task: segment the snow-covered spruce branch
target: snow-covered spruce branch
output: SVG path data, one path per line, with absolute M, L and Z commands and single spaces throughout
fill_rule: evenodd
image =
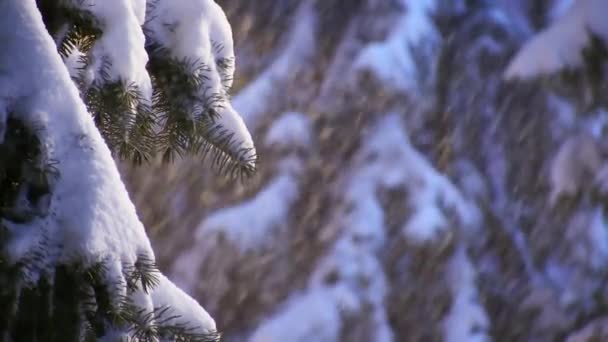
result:
M 5 47 L 0 52 L 0 202 L 0 335 L 7 341 L 89 341 L 93 340 L 180 341 L 219 341 L 214 321 L 196 301 L 185 294 L 157 270 L 149 240 L 121 181 L 110 151 L 98 129 L 60 57 L 54 41 L 48 33 L 35 0 L 8 0 L 0 2 L 0 39 Z M 101 84 L 102 93 L 92 96 L 98 107 L 106 108 L 113 94 L 120 97 L 126 94 Z M 104 35 L 89 48 L 95 52 Z M 126 98 L 132 106 L 138 99 Z M 113 71 L 117 62 L 110 63 Z M 111 78 L 115 83 L 121 78 Z
M 228 94 L 233 78 L 235 62 L 231 29 L 222 10 L 212 0 L 186 1 L 170 1 L 152 0 L 135 3 L 125 0 L 100 1 L 90 0 L 38 0 L 45 22 L 80 89 L 83 98 L 110 148 L 117 156 L 139 162 L 147 160 L 160 153 L 166 162 L 185 154 L 213 155 L 212 164 L 222 172 L 239 176 L 249 176 L 254 172 L 257 158 L 251 137 L 240 116 L 231 106 Z

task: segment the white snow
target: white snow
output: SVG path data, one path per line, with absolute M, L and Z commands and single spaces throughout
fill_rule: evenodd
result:
M 34 248 L 43 235 L 48 239 L 49 251 L 44 259 L 48 265 L 69 261 L 81 256 L 87 261 L 94 262 L 103 259 L 112 260 L 109 276 L 118 277 L 118 267 L 125 263 L 134 264 L 138 255 L 143 254 L 153 258 L 150 242 L 131 202 L 110 153 L 78 93 L 56 49 L 54 42 L 48 34 L 34 0 L 13 0 L 0 2 L 0 38 L 4 47 L 0 52 L 0 61 L 3 71 L 0 75 L 1 96 L 13 110 L 11 114 L 29 124 L 41 125 L 44 129 L 40 137 L 49 150 L 50 158 L 56 160 L 60 178 L 52 185 L 51 214 L 28 224 L 5 223 L 18 240 L 8 248 L 11 261 L 17 261 Z M 180 312 L 212 329 L 214 323 L 194 301 L 189 301 L 166 278 L 162 278 L 162 283 L 155 296 L 159 304 L 172 304 L 172 300 L 179 300 Z M 27 274 L 34 280 L 37 274 Z
M 381 79 L 397 89 L 406 91 L 418 88 L 418 67 L 412 53 L 412 47 L 422 50 L 428 50 L 438 42 L 440 37 L 430 17 L 436 6 L 435 0 L 399 0 L 406 9 L 398 23 L 385 41 L 371 44 L 362 51 L 356 58 L 354 64 L 356 70 L 371 70 Z
M 127 85 L 136 84 L 145 99 L 150 100 L 152 92 L 151 81 L 146 69 L 148 58 L 144 45 L 145 39 L 141 26 L 142 19 L 142 7 L 146 4 L 141 0 L 86 0 L 81 2 L 75 2 L 79 7 L 92 13 L 101 25 L 103 33 L 90 52 L 93 61 L 89 67 L 95 78 L 87 81 L 94 82 L 101 82 L 99 72 L 106 57 L 111 64 L 109 71 L 110 81 L 122 80 Z
M 166 322 L 172 324 L 181 324 L 191 328 L 195 328 L 197 332 L 203 334 L 212 332 L 216 330 L 216 326 L 215 322 L 207 312 L 192 298 L 176 286 L 167 278 L 161 274 L 159 285 L 155 287 L 151 293 L 151 297 L 155 307 L 171 307 L 170 311 L 166 314 L 166 317 L 177 316 Z
M 476 284 L 476 276 L 474 268 L 468 256 L 464 247 L 460 245 L 450 262 L 448 273 L 448 281 L 451 286 L 453 294 L 453 301 L 449 312 L 444 321 L 444 342 L 482 342 L 491 341 L 491 339 L 487 334 L 489 326 L 489 319 L 480 301 Z
M 14 228 L 24 232 L 28 230 L 27 236 L 35 236 L 45 228 L 49 231 L 49 236 L 62 242 L 65 247 L 65 255 L 80 254 L 102 255 L 108 253 L 119 255 L 122 260 L 134 261 L 138 253 L 152 254 L 143 226 L 139 221 L 110 153 L 79 96 L 77 90 L 59 56 L 52 40 L 47 34 L 33 0 L 3 2 L 2 13 L 7 13 L 2 19 L 2 40 L 6 48 L 0 52 L 0 57 L 4 70 L 0 77 L 0 89 L 9 92 L 4 97 L 14 99 L 13 107 L 20 117 L 30 123 L 42 124 L 45 128 L 41 137 L 49 150 L 51 158 L 58 161 L 57 167 L 61 176 L 54 186 L 51 211 L 55 214 L 34 224 Z M 18 257 L 24 251 L 15 251 L 14 257 Z
M 276 85 L 285 80 L 288 75 L 293 75 L 301 63 L 314 55 L 316 49 L 315 28 L 316 18 L 309 2 L 303 2 L 298 11 L 296 17 L 298 18 L 290 32 L 286 45 L 282 48 L 282 52 L 267 69 L 262 72 L 255 80 L 251 82 L 237 94 L 233 101 L 234 106 L 243 117 L 248 127 L 253 131 L 263 120 L 264 116 L 267 112 L 268 103 L 270 98 L 277 93 Z
M 567 12 L 547 28 L 536 35 L 525 44 L 511 61 L 505 72 L 505 79 L 528 79 L 545 74 L 551 74 L 567 68 L 576 68 L 582 66 L 582 50 L 589 45 L 590 41 L 589 31 L 599 36 L 604 42 L 608 42 L 608 23 L 605 19 L 605 15 L 608 11 L 608 3 L 604 0 L 579 0 L 574 2 Z
M 247 149 L 250 153 L 244 158 L 254 161 L 248 156 L 255 156 L 255 151 L 253 141 L 242 118 L 229 102 L 226 92 L 226 88 L 231 86 L 235 65 L 231 63 L 226 64 L 227 68 L 222 71 L 218 63 L 221 59 L 234 61 L 234 55 L 232 31 L 224 12 L 213 0 L 160 0 L 151 5 L 146 16 L 150 19 L 146 22 L 145 27 L 151 40 L 169 50 L 170 56 L 178 60 L 184 60 L 195 61 L 204 65 L 202 72 L 206 80 L 198 95 L 205 100 L 212 96 L 219 96 L 221 102 L 218 108 L 219 119 L 214 123 L 233 135 L 239 149 Z

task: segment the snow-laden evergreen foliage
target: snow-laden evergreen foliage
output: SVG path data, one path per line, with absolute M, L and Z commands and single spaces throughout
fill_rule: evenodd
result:
M 219 337 L 213 320 L 202 307 L 159 272 L 149 241 L 121 180 L 112 155 L 139 162 L 153 158 L 157 153 L 169 161 L 176 155 L 210 153 L 217 168 L 233 175 L 250 175 L 255 169 L 256 155 L 251 138 L 239 115 L 232 108 L 228 99 L 234 68 L 231 31 L 223 11 L 212 1 L 48 0 L 10 0 L 0 2 L 0 69 L 0 334 L 2 341 L 218 341 Z
M 125 0 L 100 1 L 88 0 L 38 0 L 45 24 L 57 43 L 59 51 L 71 67 L 72 75 L 79 87 L 82 96 L 110 148 L 117 156 L 139 162 L 146 161 L 159 153 L 167 162 L 185 154 L 211 155 L 214 164 L 220 170 L 236 175 L 251 175 L 255 169 L 256 155 L 251 137 L 238 113 L 231 106 L 228 95 L 232 82 L 235 64 L 231 29 L 223 12 L 214 1 L 184 1 L 152 0 L 138 4 Z

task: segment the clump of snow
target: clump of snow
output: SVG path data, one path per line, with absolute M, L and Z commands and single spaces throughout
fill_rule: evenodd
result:
M 448 273 L 448 277 L 453 295 L 453 301 L 449 312 L 444 321 L 444 342 L 459 342 L 463 341 L 472 342 L 484 342 L 492 340 L 487 333 L 489 326 L 489 319 L 483 307 L 478 300 L 480 300 L 476 284 L 476 276 L 474 268 L 466 252 L 465 248 L 461 246 L 457 250 L 450 262 Z
M 544 74 L 551 74 L 567 68 L 576 68 L 581 66 L 583 62 L 582 50 L 590 44 L 590 32 L 601 38 L 604 42 L 608 42 L 608 23 L 605 19 L 605 13 L 608 13 L 608 2 L 601 0 L 578 0 L 573 3 L 565 14 L 550 26 L 535 36 L 523 46 L 510 63 L 505 72 L 505 79 L 529 79 Z
M 143 20 L 142 6 L 146 5 L 140 0 L 135 2 L 131 0 L 87 0 L 74 2 L 80 9 L 90 11 L 100 24 L 103 33 L 90 51 L 91 63 L 87 68 L 93 72 L 94 78 L 87 81 L 92 82 L 99 82 L 100 72 L 104 67 L 104 63 L 110 62 L 111 67 L 107 71 L 111 81 L 122 80 L 127 85 L 136 84 L 144 99 L 151 99 L 152 91 L 151 81 L 146 68 L 148 57 L 144 46 L 145 39 L 141 24 Z
M 148 12 L 146 16 L 150 19 L 145 24 L 146 29 L 150 31 L 150 37 L 156 42 L 170 50 L 171 55 L 177 59 L 184 59 L 197 57 L 210 67 L 214 67 L 214 57 L 234 57 L 232 31 L 225 14 L 219 5 L 212 0 L 158 0 L 153 2 L 152 6 L 148 6 Z M 222 44 L 215 47 L 214 44 Z
M 435 0 L 400 0 L 401 5 L 406 9 L 398 23 L 385 41 L 371 44 L 362 51 L 356 58 L 354 64 L 356 70 L 371 70 L 381 79 L 397 89 L 408 91 L 417 88 L 419 68 L 412 53 L 412 47 L 419 47 L 425 45 L 432 46 L 438 42 L 440 38 L 439 34 L 430 17 L 436 6 Z
M 207 312 L 192 298 L 176 286 L 167 278 L 163 275 L 159 276 L 159 284 L 155 287 L 151 293 L 152 300 L 155 307 L 170 307 L 171 311 L 167 314 L 167 318 L 172 318 L 163 323 L 167 324 L 184 325 L 196 330 L 192 332 L 204 334 L 210 333 L 216 331 L 216 326 L 215 322 Z
M 5 49 L 0 50 L 0 64 L 4 67 L 0 77 L 0 86 L 4 99 L 12 99 L 1 105 L 12 109 L 11 115 L 28 125 L 44 128 L 38 133 L 52 160 L 57 160 L 56 168 L 61 176 L 52 184 L 52 195 L 49 215 L 25 224 L 3 222 L 16 240 L 8 246 L 9 262 L 16 262 L 36 249 L 40 241 L 44 240 L 48 247 L 45 251 L 44 263 L 51 266 L 74 261 L 95 262 L 109 259 L 108 283 L 125 283 L 121 270 L 122 264 L 133 265 L 139 256 L 144 255 L 153 258 L 153 253 L 143 226 L 139 220 L 109 150 L 89 114 L 57 51 L 53 41 L 47 32 L 34 0 L 0 2 L 0 13 L 4 14 L 0 25 L 0 38 Z M 189 314 L 188 318 L 198 317 L 196 321 L 205 325 L 205 329 L 214 329 L 213 322 L 200 306 L 192 300 L 188 301 L 166 278 L 162 278 L 161 286 L 156 290 L 158 303 L 138 290 L 138 293 L 148 299 L 136 301 L 144 307 L 153 308 L 158 304 L 167 305 L 181 305 L 180 313 Z M 36 279 L 39 269 L 31 268 L 26 276 L 31 279 Z
M 289 38 L 281 53 L 269 67 L 237 94 L 233 101 L 235 107 L 242 115 L 248 127 L 254 131 L 258 123 L 263 121 L 263 116 L 267 111 L 267 107 L 270 97 L 277 93 L 276 84 L 284 80 L 287 75 L 292 75 L 300 63 L 306 60 L 314 55 L 316 42 L 314 29 L 316 20 L 313 10 L 309 2 L 303 2 L 298 11 L 296 16 L 298 19 L 289 33 Z
M 212 0 L 158 0 L 148 7 L 147 19 L 145 26 L 148 37 L 153 42 L 168 50 L 170 57 L 180 61 L 195 61 L 204 65 L 202 71 L 205 84 L 200 88 L 198 96 L 205 101 L 215 102 L 219 117 L 215 122 L 216 128 L 225 130 L 235 135 L 234 139 L 240 145 L 236 148 L 250 151 L 248 156 L 255 156 L 255 151 L 253 141 L 243 119 L 230 103 L 226 91 L 231 85 L 235 67 L 232 31 L 224 11 Z

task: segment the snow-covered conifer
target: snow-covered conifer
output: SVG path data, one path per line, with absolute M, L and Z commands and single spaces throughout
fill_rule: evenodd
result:
M 185 153 L 210 153 L 216 166 L 234 175 L 250 175 L 255 169 L 256 155 L 251 138 L 240 117 L 231 107 L 227 94 L 234 70 L 231 29 L 222 11 L 212 0 L 186 1 L 73 0 L 9 0 L 0 2 L 0 121 L 0 336 L 6 341 L 125 341 L 217 341 L 219 337 L 213 320 L 202 307 L 159 272 L 149 240 L 120 178 L 113 156 L 141 162 L 161 153 L 166 160 Z

